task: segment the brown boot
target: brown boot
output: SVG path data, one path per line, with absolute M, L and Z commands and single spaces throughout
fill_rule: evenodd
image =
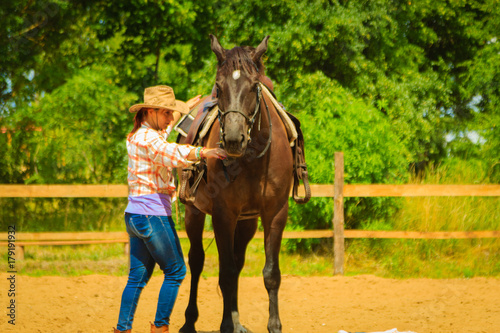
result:
M 160 327 L 156 327 L 153 323 L 149 323 L 151 324 L 151 333 L 162 333 L 169 332 L 169 327 L 168 325 L 164 325 Z
M 124 331 L 119 331 L 118 329 L 114 328 L 112 329 L 114 329 L 114 333 L 131 333 L 131 329 Z

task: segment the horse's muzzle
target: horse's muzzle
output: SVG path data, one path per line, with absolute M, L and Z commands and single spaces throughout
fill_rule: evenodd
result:
M 247 140 L 244 134 L 240 134 L 237 138 L 231 140 L 226 137 L 225 135 L 224 140 L 224 147 L 228 156 L 233 158 L 237 158 L 243 156 L 245 153 L 247 145 Z

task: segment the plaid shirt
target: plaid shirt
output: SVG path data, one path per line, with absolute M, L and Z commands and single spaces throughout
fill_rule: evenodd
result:
M 170 126 L 165 130 L 161 131 L 154 130 L 145 121 L 140 128 L 132 135 L 127 139 L 128 163 L 128 176 L 129 196 L 138 196 L 159 193 L 167 194 L 171 196 L 175 195 L 175 187 L 172 169 L 186 166 L 192 162 L 187 160 L 187 156 L 195 147 L 188 145 L 183 145 L 167 142 L 167 138 L 172 129 Z

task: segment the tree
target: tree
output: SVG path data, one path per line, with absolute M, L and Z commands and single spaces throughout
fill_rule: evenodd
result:
M 87 38 L 90 33 L 88 29 L 82 31 L 83 27 L 80 18 L 84 14 L 85 8 L 81 5 L 86 1 L 76 1 L 68 2 L 60 0 L 36 1 L 21 0 L 21 1 L 5 0 L 0 6 L 0 16 L 2 23 L 0 30 L 0 52 L 2 56 L 0 60 L 0 116 L 9 115 L 20 105 L 34 101 L 39 98 L 41 91 L 49 91 L 62 84 L 75 68 L 78 68 L 89 54 L 85 51 L 92 48 L 92 40 Z M 72 48 L 68 48 L 67 40 L 73 40 Z M 80 47 L 74 47 L 76 43 Z

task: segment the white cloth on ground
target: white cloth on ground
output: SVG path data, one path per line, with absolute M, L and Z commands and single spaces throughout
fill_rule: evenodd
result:
M 407 331 L 401 332 L 396 329 L 398 328 L 396 328 L 389 330 L 385 331 L 373 332 L 356 332 L 359 333 L 417 333 L 412 331 Z M 341 330 L 337 332 L 340 333 L 351 333 L 343 330 Z

